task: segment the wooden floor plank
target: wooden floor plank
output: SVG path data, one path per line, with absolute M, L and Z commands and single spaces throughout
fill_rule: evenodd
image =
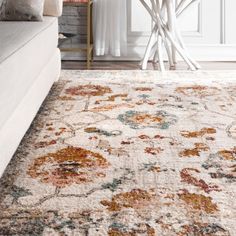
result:
M 137 61 L 94 61 L 91 66 L 91 70 L 140 70 L 139 62 Z M 203 70 L 236 70 L 236 62 L 200 62 L 201 65 Z M 87 69 L 86 62 L 82 61 L 62 61 L 62 69 L 73 70 L 85 70 Z M 185 64 L 186 63 L 180 62 L 177 65 L 177 69 L 180 70 L 186 70 L 187 68 Z M 148 70 L 158 70 L 158 66 L 151 63 L 149 63 L 148 66 Z

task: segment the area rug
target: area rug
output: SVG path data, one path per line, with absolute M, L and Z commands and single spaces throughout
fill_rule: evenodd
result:
M 236 235 L 236 73 L 218 72 L 168 72 L 161 74 L 157 72 L 119 71 L 110 72 L 106 71 L 63 71 L 61 78 L 54 86 L 8 167 L 1 180 L 0 189 L 0 235 L 38 235 L 105 236 L 191 236 L 200 235 L 223 236 Z

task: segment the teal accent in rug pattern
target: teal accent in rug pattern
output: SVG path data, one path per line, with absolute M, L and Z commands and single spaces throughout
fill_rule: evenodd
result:
M 145 71 L 138 76 L 146 76 L 147 80 L 137 78 L 137 72 L 94 72 L 68 72 L 54 86 L 0 181 L 0 235 L 40 235 L 100 236 L 236 236 L 236 81 L 227 83 L 211 80 L 205 82 L 196 78 L 192 80 L 184 79 L 174 80 L 148 79 Z

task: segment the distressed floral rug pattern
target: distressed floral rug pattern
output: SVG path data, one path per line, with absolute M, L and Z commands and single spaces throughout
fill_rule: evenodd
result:
M 236 234 L 236 80 L 229 81 L 223 74 L 206 72 L 192 73 L 167 73 L 162 76 L 156 72 L 100 72 L 64 71 L 61 80 L 55 84 L 1 180 L 0 189 L 0 235 L 35 235 L 122 236 L 152 236 L 193 235 L 232 236 Z

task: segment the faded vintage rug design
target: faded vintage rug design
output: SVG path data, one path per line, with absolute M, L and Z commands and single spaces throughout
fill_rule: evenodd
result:
M 236 236 L 236 76 L 222 73 L 205 72 L 187 73 L 168 72 L 162 75 L 157 72 L 118 72 L 96 71 L 92 72 L 72 71 L 63 71 L 61 80 L 55 84 L 1 180 L 0 189 L 0 235 L 37 235 L 100 236 L 201 236 L 205 235 L 218 236 Z

